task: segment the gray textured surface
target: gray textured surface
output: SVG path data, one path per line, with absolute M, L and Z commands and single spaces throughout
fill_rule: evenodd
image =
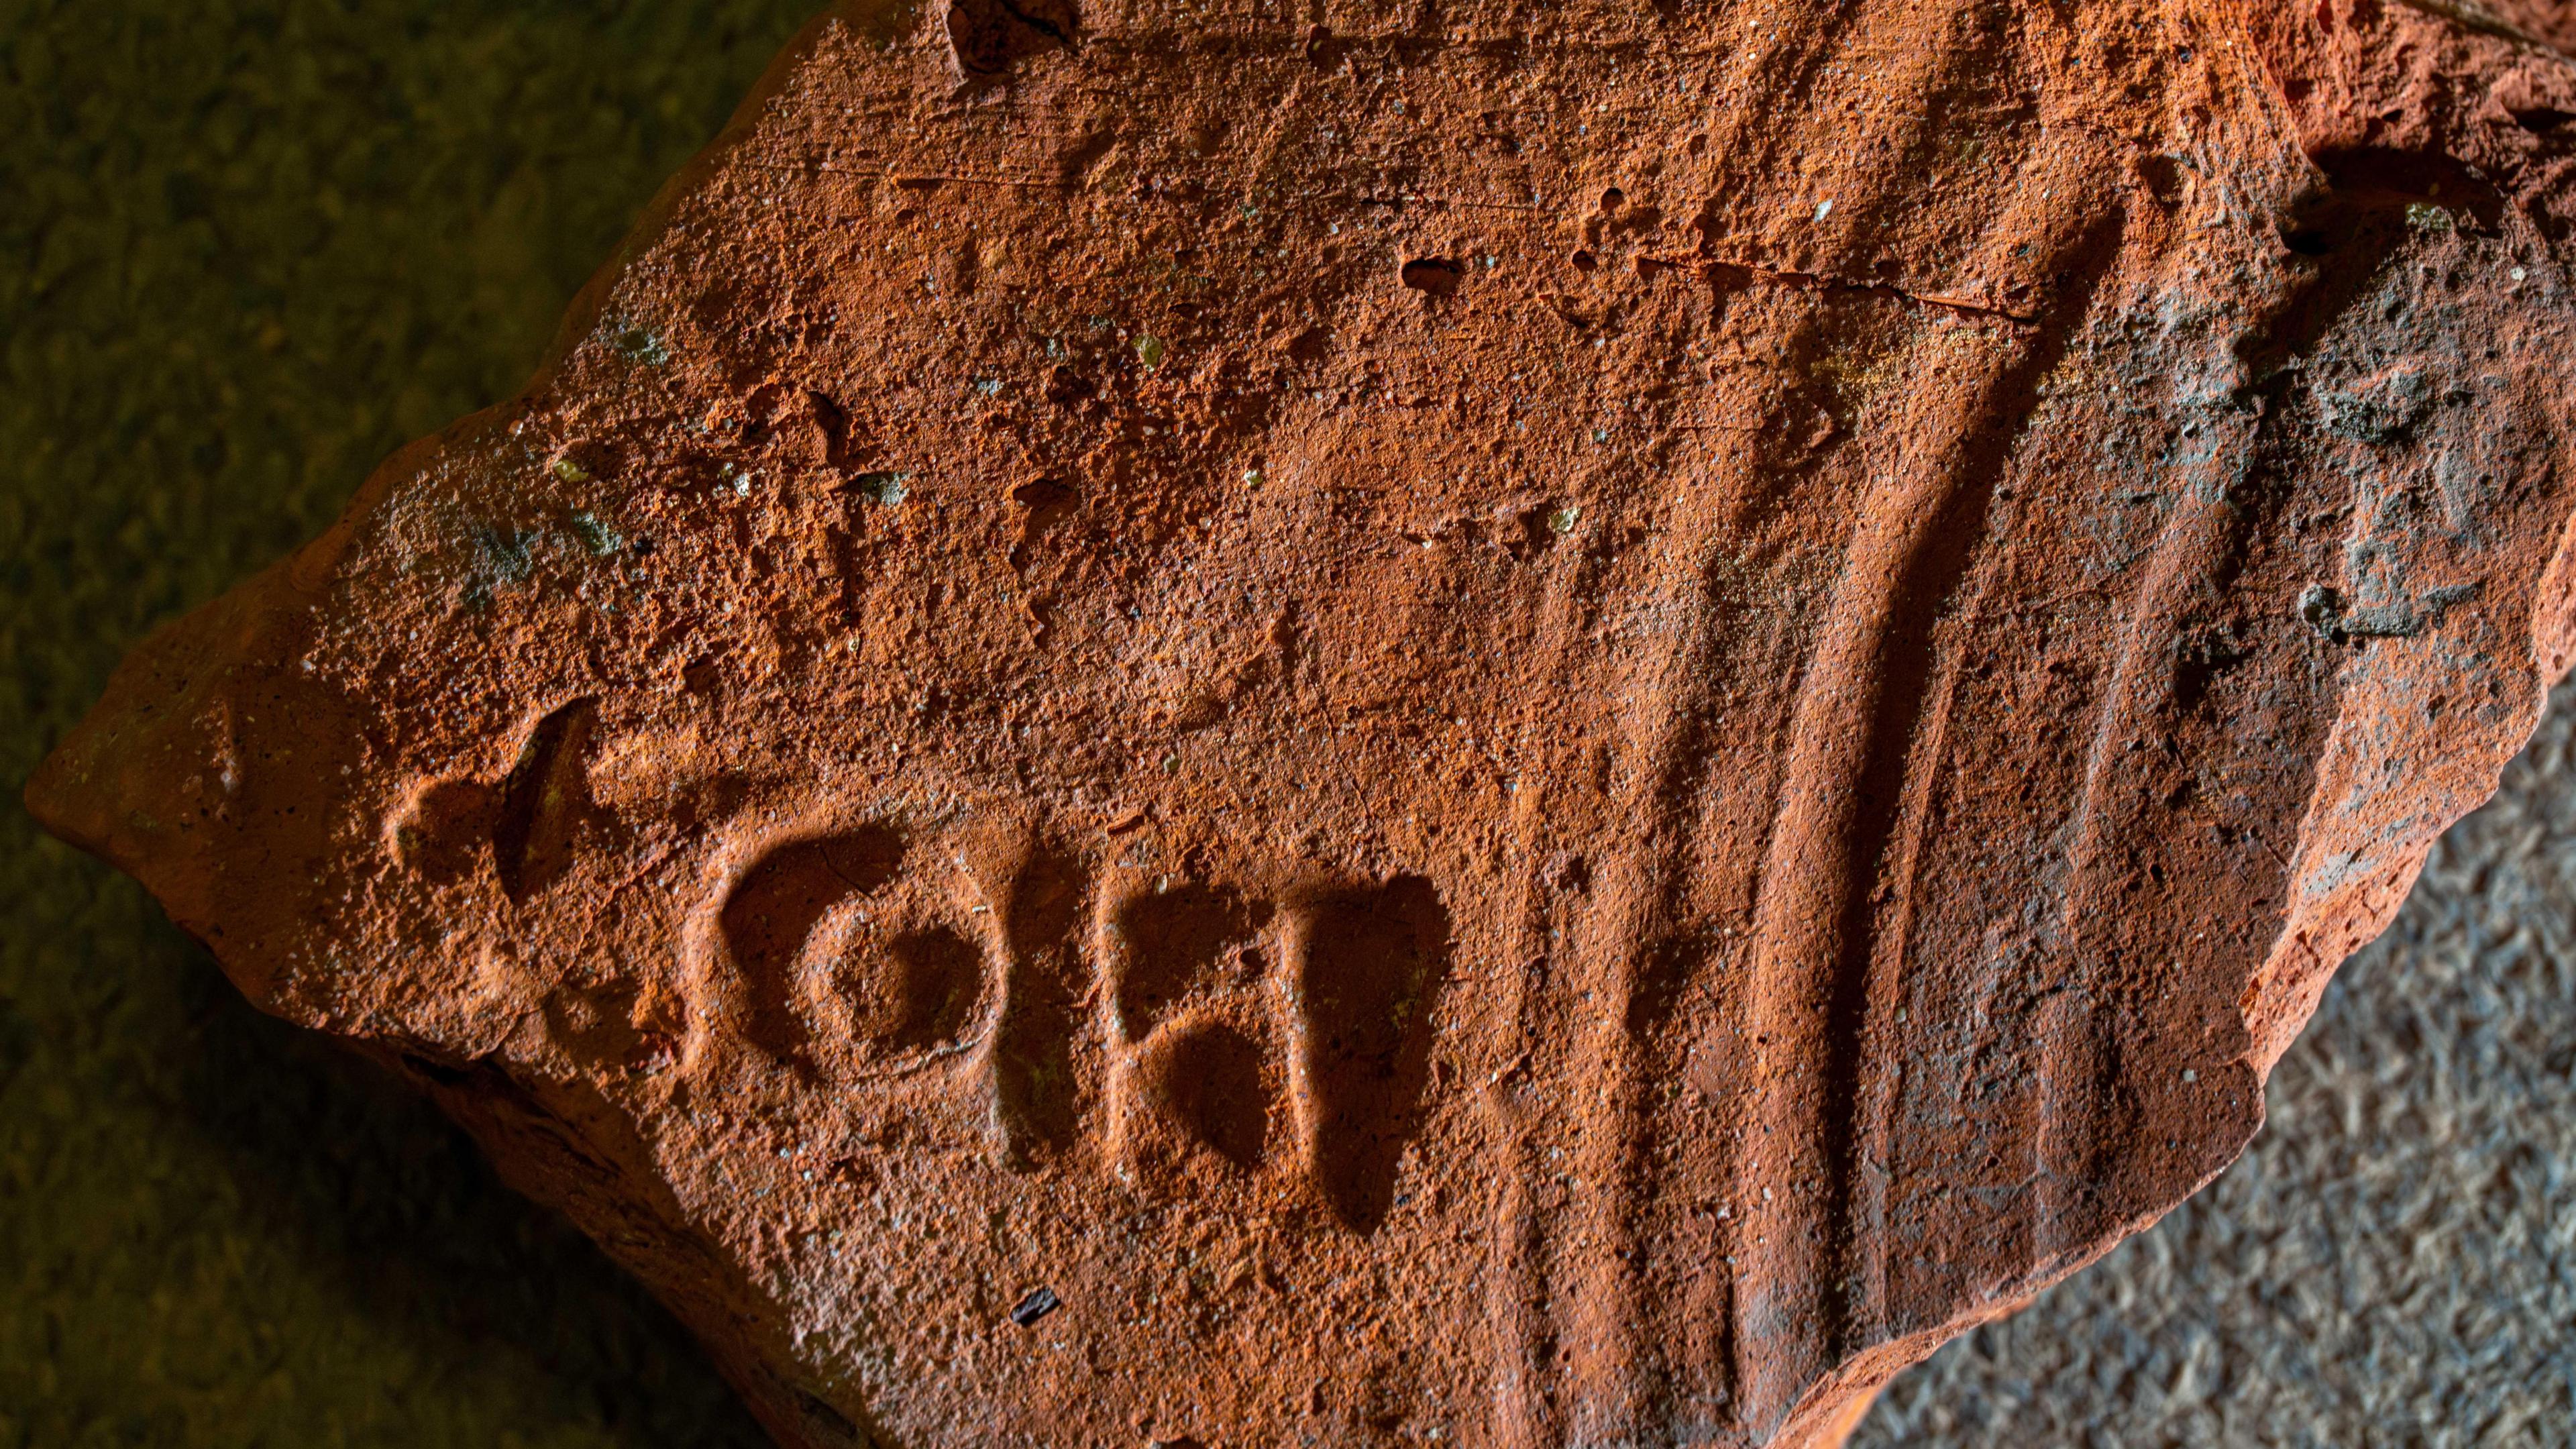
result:
M 720 120 L 810 0 L 685 0 L 580 6 L 421 0 L 0 0 L 0 776 L 20 779 L 147 627 L 207 598 L 322 526 L 373 462 L 402 441 L 513 390 L 570 295 L 656 185 Z M 244 1006 L 129 882 L 55 845 L 0 809 L 0 1446 L 750 1445 L 758 1439 L 673 1326 L 562 1225 L 509 1197 L 433 1113 Z M 1863 1434 L 1866 1444 L 2560 1444 L 2576 1438 L 2570 1188 L 2576 780 L 2564 714 L 2498 804 L 2448 843 L 2393 935 L 2354 964 L 2274 1081 L 2272 1130 L 2216 1189 L 2010 1323 L 1979 1332 L 1898 1383 Z

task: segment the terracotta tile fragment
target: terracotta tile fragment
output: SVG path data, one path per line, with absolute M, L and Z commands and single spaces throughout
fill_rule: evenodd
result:
M 390 459 L 323 539 L 142 647 L 28 790 L 48 826 L 141 877 L 261 1006 L 396 1063 L 688 1318 L 784 1444 L 1820 1444 L 1895 1370 L 2096 1257 L 2223 1169 L 2260 1123 L 2262 1081 L 2338 962 L 2387 921 L 2436 834 L 2487 794 L 2568 658 L 2565 273 L 2576 81 L 2549 8 L 2204 3 L 1338 6 L 965 0 L 843 7 L 813 25 L 586 294 L 529 390 Z

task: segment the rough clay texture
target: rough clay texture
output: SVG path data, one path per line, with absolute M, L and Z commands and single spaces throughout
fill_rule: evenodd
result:
M 2442 837 L 2392 928 L 2341 970 L 2314 1019 L 2268 1081 L 2266 1129 L 2239 1164 L 2159 1224 L 2012 1318 L 1978 1329 L 1889 1385 L 1853 1446 L 2083 1445 L 2085 1449 L 2418 1446 L 2562 1446 L 2576 1417 L 2576 1188 L 2567 1168 L 2576 1120 L 2576 683 L 2561 684 L 2533 745 L 2507 772 L 2496 799 Z
M 324 540 L 143 649 L 30 790 L 42 817 L 140 876 L 263 1007 L 355 1038 L 418 1077 L 537 1195 L 560 1204 L 695 1324 L 782 1440 L 1812 1442 L 1898 1366 L 2093 1257 L 2215 1173 L 2254 1128 L 2261 1080 L 2339 959 L 2383 924 L 2439 828 L 2486 793 L 2564 659 L 2555 130 L 2575 109 L 2563 60 L 2508 17 L 2176 8 L 1335 13 L 957 6 L 820 21 L 588 297 L 531 392 L 396 457 Z

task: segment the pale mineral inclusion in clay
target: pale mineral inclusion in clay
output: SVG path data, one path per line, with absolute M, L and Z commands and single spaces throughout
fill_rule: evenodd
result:
M 817 20 L 585 294 L 528 391 L 390 459 L 324 538 L 140 648 L 28 792 L 47 824 L 140 877 L 258 1004 L 397 1064 L 686 1316 L 784 1445 L 1812 1445 L 1834 1441 L 1889 1374 L 2097 1256 L 2218 1173 L 2259 1125 L 2262 1081 L 2340 959 L 2384 924 L 2438 832 L 2490 792 L 2569 649 L 2566 250 L 2576 95 L 2563 16 L 2535 5 L 2159 3 L 960 0 L 850 6 Z

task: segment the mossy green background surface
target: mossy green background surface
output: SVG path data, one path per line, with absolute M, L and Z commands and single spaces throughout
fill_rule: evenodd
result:
M 510 1195 L 434 1111 L 317 1042 L 253 1013 L 132 882 L 42 837 L 14 802 L 15 785 L 99 692 L 120 655 L 155 624 L 207 600 L 325 526 L 375 463 L 402 443 L 518 389 L 565 305 L 661 182 L 712 134 L 817 0 L 662 0 L 584 5 L 465 0 L 0 0 L 0 780 L 0 1181 L 0 1446 L 745 1446 L 766 1443 L 674 1323 L 567 1226 Z

